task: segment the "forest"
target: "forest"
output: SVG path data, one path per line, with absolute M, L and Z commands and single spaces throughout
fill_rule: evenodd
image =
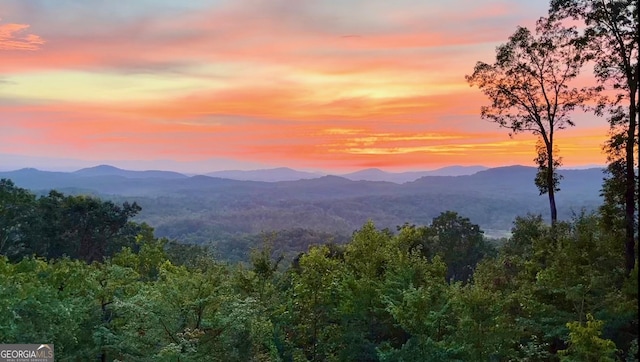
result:
M 531 181 L 548 200 L 548 214 L 526 214 L 514 218 L 509 236 L 498 241 L 488 239 L 476 221 L 446 209 L 424 224 L 405 223 L 394 227 L 378 227 L 374 221 L 364 221 L 346 240 L 298 229 L 288 230 L 286 238 L 303 244 L 307 249 L 293 256 L 286 254 L 276 234 L 265 233 L 243 262 L 224 261 L 205 245 L 157 236 L 153 226 L 135 219 L 143 210 L 138 203 L 51 190 L 43 194 L 21 187 L 9 179 L 0 179 L 0 342 L 5 343 L 52 343 L 58 361 L 638 361 L 638 158 L 638 103 L 640 30 L 637 1 L 552 0 L 548 18 L 540 18 L 535 31 L 519 27 L 507 43 L 497 48 L 495 64 L 478 63 L 467 81 L 488 96 L 489 104 L 481 110 L 481 117 L 512 133 L 530 132 L 539 137 L 534 161 L 539 168 Z M 595 210 L 578 212 L 569 220 L 557 216 L 563 200 L 555 197 L 570 185 L 563 184 L 554 132 L 573 126 L 571 115 L 577 108 L 604 117 L 610 123 L 610 136 L 604 147 L 609 163 L 601 189 L 601 204 Z M 569 84 L 587 64 L 592 64 L 594 86 L 574 88 Z
M 305 361 L 351 360 L 360 361 L 536 361 L 555 360 L 580 361 L 633 361 L 637 350 L 637 266 L 627 275 L 624 266 L 623 230 L 612 226 L 602 214 L 582 214 L 570 222 L 559 222 L 552 227 L 539 216 L 530 215 L 516 218 L 510 238 L 501 245 L 488 244 L 479 226 L 449 210 L 436 217 L 429 226 L 403 225 L 394 230 L 379 229 L 371 222 L 365 224 L 345 243 L 319 243 L 287 263 L 274 249 L 274 241 L 265 236 L 262 246 L 253 250 L 248 263 L 219 262 L 206 248 L 155 237 L 151 227 L 129 221 L 140 209 L 136 204 L 119 204 L 85 196 L 67 196 L 55 191 L 40 198 L 4 179 L 0 184 L 2 204 L 0 259 L 0 340 L 7 343 L 53 342 L 58 360 L 185 361 Z

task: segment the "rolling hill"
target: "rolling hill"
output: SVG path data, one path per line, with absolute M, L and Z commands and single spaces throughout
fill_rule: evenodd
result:
M 19 186 L 43 193 L 50 189 L 56 189 L 68 193 L 86 193 L 98 195 L 118 201 L 137 201 L 144 209 L 137 218 L 156 228 L 158 235 L 200 243 L 219 241 L 240 234 L 299 228 L 342 235 L 348 235 L 371 218 L 380 227 L 394 228 L 404 223 L 427 224 L 443 211 L 453 210 L 477 223 L 491 235 L 500 235 L 508 232 L 515 217 L 529 213 L 548 215 L 547 197 L 540 195 L 533 182 L 536 172 L 534 167 L 512 166 L 481 170 L 470 175 L 450 176 L 425 176 L 401 184 L 387 181 L 355 181 L 341 176 L 327 176 L 291 181 L 242 181 L 201 175 L 189 177 L 181 174 L 162 171 L 129 171 L 107 166 L 99 166 L 74 172 L 50 172 L 28 169 L 0 173 L 0 178 L 10 178 Z M 601 169 L 562 170 L 561 190 L 557 195 L 559 218 L 566 219 L 583 209 L 590 210 L 597 208 L 601 201 L 599 191 L 603 176 Z M 368 170 L 370 176 L 378 171 Z M 279 170 L 291 174 L 291 170 Z

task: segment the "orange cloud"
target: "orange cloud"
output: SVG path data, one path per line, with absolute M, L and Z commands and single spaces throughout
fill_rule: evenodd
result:
M 9 23 L 5 24 L 0 24 L 0 51 L 13 50 L 37 50 L 45 43 L 43 39 L 37 35 L 33 34 L 25 34 L 26 30 L 30 27 L 26 24 L 22 24 Z
M 0 147 L 0 153 L 37 154 L 57 154 L 72 158 L 82 154 L 105 159 L 130 159 L 134 154 L 137 159 L 157 159 L 168 158 L 182 160 L 204 159 L 212 157 L 232 157 L 240 160 L 261 162 L 267 164 L 326 169 L 351 169 L 359 167 L 383 167 L 391 169 L 426 168 L 450 164 L 484 164 L 490 166 L 506 164 L 533 164 L 535 138 L 525 134 L 510 140 L 505 133 L 468 131 L 463 129 L 436 132 L 426 131 L 427 126 L 413 130 L 392 130 L 389 125 L 358 122 L 356 128 L 345 128 L 345 121 L 308 121 L 304 122 L 221 116 L 214 120 L 170 121 L 165 119 L 141 118 L 109 109 L 95 107 L 49 105 L 1 107 L 0 112 L 5 115 L 0 122 L 0 126 L 8 136 Z M 571 133 L 566 132 L 559 134 L 557 143 L 566 165 L 605 163 L 600 148 L 606 134 L 600 129 L 585 129 Z

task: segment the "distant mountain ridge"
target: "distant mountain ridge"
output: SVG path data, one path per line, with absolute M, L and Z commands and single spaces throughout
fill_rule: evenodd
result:
M 346 174 L 332 173 L 330 175 L 341 177 L 354 181 L 381 181 L 397 183 L 402 183 L 414 181 L 425 176 L 453 176 L 470 175 L 488 169 L 488 167 L 476 165 L 477 166 L 450 166 L 428 171 L 389 172 L 376 168 L 365 169 Z M 204 174 L 208 176 L 247 181 L 261 181 L 268 182 L 291 181 L 319 178 L 327 174 L 300 171 L 284 167 L 279 168 L 252 170 L 228 170 L 211 172 Z
M 414 181 L 422 177 L 429 176 L 458 176 L 471 175 L 480 171 L 487 170 L 488 167 L 477 165 L 475 166 L 450 166 L 428 171 L 412 171 L 396 173 L 388 172 L 375 168 L 366 169 L 347 174 L 340 175 L 341 176 L 354 181 L 384 181 L 398 183 L 402 183 Z
M 332 175 L 345 178 L 354 181 L 381 181 L 399 183 L 411 182 L 425 176 L 455 176 L 470 175 L 489 168 L 483 166 L 449 166 L 433 170 L 425 171 L 389 172 L 375 168 L 366 169 L 346 174 L 333 173 Z M 179 179 L 189 177 L 188 175 L 179 172 L 159 170 L 128 170 L 106 164 L 84 168 L 71 172 L 51 171 L 43 171 L 33 168 L 27 168 L 14 171 L 4 171 L 0 173 L 18 172 L 23 174 L 34 171 L 47 172 L 49 176 L 65 179 L 74 175 L 83 177 L 114 176 L 139 179 L 144 178 Z M 285 181 L 293 181 L 320 178 L 328 174 L 301 171 L 285 167 L 278 168 L 249 170 L 229 170 L 209 172 L 201 175 L 213 177 L 244 181 L 276 182 Z
M 73 174 L 84 176 L 121 176 L 129 178 L 162 178 L 171 179 L 186 178 L 187 176 L 178 172 L 155 170 L 135 171 L 122 169 L 108 165 L 99 165 L 94 167 L 84 168 L 73 172 Z
M 268 182 L 291 181 L 318 178 L 324 175 L 309 172 L 299 171 L 290 168 L 282 167 L 281 168 L 250 170 L 251 171 L 243 170 L 230 170 L 210 172 L 204 175 L 215 177 L 246 181 L 259 181 Z
M 234 235 L 238 233 L 256 233 L 297 228 L 349 235 L 368 220 L 373 220 L 378 227 L 394 228 L 406 222 L 418 225 L 426 225 L 443 211 L 451 210 L 471 219 L 485 230 L 508 232 L 515 217 L 529 213 L 548 215 L 548 202 L 546 196 L 540 196 L 534 182 L 537 169 L 533 167 L 511 166 L 487 169 L 469 175 L 447 176 L 428 175 L 402 183 L 383 181 L 355 181 L 341 176 L 327 175 L 308 179 L 271 182 L 228 179 L 204 175 L 188 176 L 160 171 L 129 171 L 107 166 L 100 166 L 73 172 L 53 172 L 25 169 L 0 173 L 0 178 L 11 178 L 16 185 L 41 193 L 53 189 L 69 194 L 93 194 L 117 200 L 138 202 L 143 208 L 138 220 L 147 222 L 158 231 L 158 235 L 201 243 L 221 235 Z M 595 210 L 601 203 L 600 191 L 603 177 L 602 168 L 580 170 L 558 170 L 563 177 L 560 183 L 561 190 L 557 195 L 559 218 L 565 221 L 581 210 Z M 370 175 L 385 175 L 384 171 L 369 170 Z M 286 176 L 292 174 L 290 170 L 282 170 Z
M 467 176 L 489 170 L 499 170 L 505 167 L 517 167 L 515 166 L 507 166 L 492 168 L 479 165 L 473 166 L 450 166 L 426 171 L 389 172 L 376 168 L 365 169 L 350 173 L 342 174 L 335 173 L 329 174 L 353 181 L 380 181 L 401 184 L 415 181 L 423 177 L 436 176 Z M 128 170 L 108 165 L 99 165 L 97 166 L 89 167 L 70 172 L 52 171 L 42 171 L 35 168 L 28 168 L 12 171 L 1 171 L 0 174 L 8 174 L 15 173 L 24 177 L 35 172 L 45 172 L 48 178 L 55 180 L 64 180 L 75 177 L 122 177 L 132 179 L 182 179 L 193 176 L 177 172 L 161 170 Z M 316 179 L 328 175 L 323 173 L 301 171 L 285 167 L 277 168 L 249 170 L 229 170 L 209 172 L 201 175 L 212 177 L 243 181 L 274 182 Z M 592 168 L 580 168 L 574 170 L 601 169 L 597 167 Z M 568 172 L 573 169 L 561 169 L 560 172 Z M 534 169 L 527 166 L 520 166 L 526 169 Z M 516 169 L 510 169 L 510 173 Z

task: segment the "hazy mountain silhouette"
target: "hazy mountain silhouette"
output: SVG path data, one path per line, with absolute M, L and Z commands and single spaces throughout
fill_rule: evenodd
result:
M 72 176 L 87 177 L 101 177 L 114 176 L 139 179 L 182 179 L 190 176 L 178 172 L 159 170 L 128 170 L 108 165 L 100 165 L 84 168 L 71 172 L 43 171 L 32 168 L 27 168 L 15 171 L 4 171 L 3 173 L 18 172 L 17 177 L 28 182 L 35 187 L 47 187 L 47 181 L 56 182 L 60 180 L 69 180 L 76 179 Z M 393 173 L 373 168 L 336 176 L 342 177 L 354 181 L 382 181 L 398 183 L 411 182 L 425 176 L 446 176 L 469 175 L 488 168 L 482 166 L 451 166 L 428 171 L 417 171 Z M 248 171 L 244 170 L 234 170 L 216 171 L 202 174 L 206 176 L 235 180 L 273 182 L 302 180 L 319 178 L 325 176 L 324 174 L 294 170 L 290 168 L 283 167 L 268 169 L 260 169 Z M 45 177 L 47 180 L 31 180 L 35 178 Z
M 93 167 L 80 169 L 72 173 L 82 176 L 121 176 L 129 178 L 164 178 L 168 179 L 185 178 L 188 176 L 180 173 L 169 171 L 152 170 L 138 171 L 125 170 L 109 165 L 100 165 Z
M 453 176 L 470 175 L 488 168 L 484 166 L 450 166 L 430 171 L 415 171 L 395 173 L 385 171 L 375 168 L 371 168 L 358 171 L 351 173 L 341 175 L 341 176 L 354 181 L 384 181 L 398 183 L 402 183 L 414 181 L 422 177 L 429 176 Z
M 325 176 L 303 180 L 270 182 L 234 180 L 203 175 L 190 177 L 165 171 L 129 171 L 107 166 L 100 166 L 73 172 L 51 172 L 28 169 L 0 173 L 0 178 L 10 178 L 18 185 L 41 193 L 53 189 L 73 194 L 84 193 L 95 194 L 122 201 L 136 201 L 144 208 L 138 219 L 157 228 L 159 236 L 169 236 L 196 242 L 205 242 L 215 235 L 242 233 L 257 233 L 295 227 L 348 235 L 371 218 L 378 226 L 393 228 L 404 223 L 427 224 L 442 211 L 453 210 L 477 223 L 484 229 L 505 231 L 509 230 L 515 217 L 529 213 L 548 215 L 548 202 L 545 194 L 541 196 L 534 184 L 536 167 L 510 166 L 482 170 L 471 175 L 453 176 L 427 176 L 400 184 L 387 181 L 355 181 L 339 176 Z M 602 169 L 559 170 L 563 177 L 557 197 L 560 219 L 567 219 L 582 209 L 594 210 L 602 203 L 599 194 L 603 177 Z M 385 175 L 381 170 L 366 170 L 370 176 Z M 283 170 L 284 174 L 294 175 L 289 170 Z
M 322 176 L 321 174 L 299 171 L 290 168 L 282 167 L 283 168 L 264 169 L 248 171 L 244 170 L 234 170 L 218 171 L 206 173 L 207 176 L 211 176 L 236 180 L 251 181 L 277 182 L 280 181 L 293 181 L 297 180 L 317 178 Z

